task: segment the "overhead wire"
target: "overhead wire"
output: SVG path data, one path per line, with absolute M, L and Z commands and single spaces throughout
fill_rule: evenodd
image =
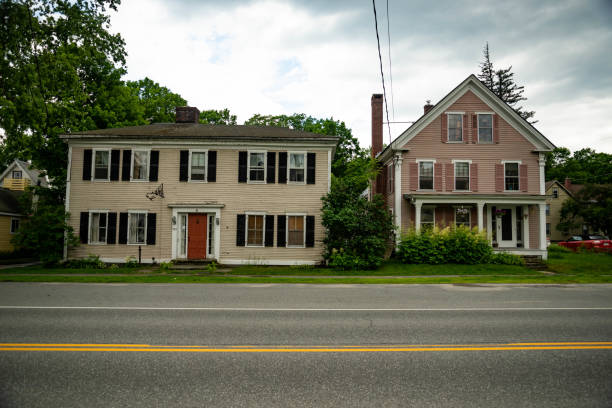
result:
M 377 40 L 378 52 L 380 67 L 383 91 L 383 95 L 384 101 L 387 120 L 387 124 L 389 136 L 391 142 L 391 131 L 389 121 L 389 117 L 388 106 L 387 102 L 385 85 L 383 68 L 381 52 L 379 35 L 377 19 L 377 14 L 376 9 L 375 0 L 372 0 L 373 4 L 373 9 L 375 21 L 375 27 Z
M 391 48 L 390 41 L 390 25 L 389 4 L 389 0 L 386 0 L 386 8 L 387 26 L 388 48 L 389 68 L 390 86 L 392 114 L 393 119 L 395 120 L 394 99 L 393 85 L 392 68 Z

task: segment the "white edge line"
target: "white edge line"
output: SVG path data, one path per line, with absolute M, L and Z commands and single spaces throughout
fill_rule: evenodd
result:
M 249 308 L 227 307 L 148 307 L 94 306 L 0 306 L 0 309 L 55 309 L 64 310 L 69 309 L 82 310 L 157 310 L 212 311 L 286 311 L 290 312 L 297 311 L 373 311 L 470 311 L 525 311 L 568 310 L 612 310 L 612 307 L 543 307 L 521 308 L 418 308 Z

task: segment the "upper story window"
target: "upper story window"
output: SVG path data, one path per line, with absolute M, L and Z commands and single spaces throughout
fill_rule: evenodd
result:
M 266 167 L 265 169 L 266 159 L 266 152 L 249 152 L 248 167 L 249 182 L 265 182 L 265 175 Z
M 147 213 L 145 212 L 130 212 L 128 222 L 128 244 L 138 244 L 142 245 L 145 244 L 146 233 L 146 229 L 147 221 L 146 223 Z
M 550 204 L 546 204 L 546 215 L 549 216 L 550 214 Z
M 470 176 L 469 171 L 470 162 L 454 162 L 455 176 L 455 190 L 469 190 L 470 188 L 469 180 Z
M 132 180 L 148 180 L 148 174 L 149 150 L 132 150 Z
M 191 151 L 190 166 L 190 181 L 206 181 L 206 151 Z
M 21 179 L 22 177 L 22 171 L 12 171 L 12 178 L 15 179 Z
M 504 165 L 504 185 L 506 191 L 519 191 L 519 162 L 505 162 Z
M 289 181 L 297 183 L 304 183 L 305 179 L 305 153 L 289 153 Z
M 107 237 L 107 212 L 90 212 L 89 229 L 89 244 L 101 244 L 106 243 Z
M 305 239 L 305 215 L 287 215 L 287 246 L 294 247 L 304 247 Z
M 247 238 L 246 242 L 247 246 L 253 246 L 264 247 L 264 215 L 251 214 L 247 214 Z
M 462 135 L 462 120 L 463 114 L 447 114 L 448 122 L 448 142 L 460 142 L 463 140 Z
M 20 219 L 18 218 L 12 218 L 11 221 L 11 226 L 10 233 L 13 234 L 18 232 L 20 225 Z
M 558 188 L 553 188 L 552 194 L 553 192 L 553 198 L 558 198 Z
M 419 190 L 433 190 L 434 172 L 434 161 L 419 161 Z
M 492 114 L 478 114 L 478 143 L 493 143 L 493 119 Z
M 94 150 L 94 170 L 93 172 L 94 176 L 94 180 L 109 180 L 110 154 L 110 150 Z

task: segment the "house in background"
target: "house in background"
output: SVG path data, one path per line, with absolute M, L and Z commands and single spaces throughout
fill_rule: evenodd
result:
M 474 75 L 471 75 L 434 106 L 427 104 L 421 117 L 383 150 L 382 145 L 383 124 L 382 107 L 382 95 L 372 95 L 372 153 L 384 165 L 383 170 L 372 186 L 373 192 L 383 194 L 394 216 L 395 223 L 399 231 L 456 225 L 465 225 L 487 231 L 488 239 L 495 249 L 523 255 L 547 256 L 545 174 L 545 153 L 555 148 L 549 140 L 480 82 Z
M 49 183 L 46 177 L 41 176 L 41 172 L 34 168 L 28 163 L 19 159 L 15 159 L 5 170 L 0 176 L 0 186 L 10 190 L 18 190 L 23 191 L 27 187 L 31 185 L 36 185 L 44 187 L 48 187 Z
M 563 241 L 573 235 L 581 235 L 583 232 L 583 226 L 572 229 L 567 233 L 564 233 L 558 230 L 557 227 L 561 220 L 561 210 L 564 202 L 569 199 L 573 199 L 573 193 L 567 188 L 571 186 L 569 179 L 566 179 L 565 183 L 563 184 L 556 180 L 546 182 L 546 201 L 547 205 L 546 214 L 546 226 L 547 236 L 551 242 L 556 242 Z M 573 185 L 577 192 L 583 185 Z
M 321 223 L 321 197 L 329 191 L 331 178 L 331 164 L 338 138 L 330 136 L 275 127 L 206 125 L 198 123 L 199 111 L 191 106 L 176 109 L 176 123 L 169 123 L 79 132 L 61 136 L 69 146 L 66 200 L 66 209 L 70 214 L 69 222 L 80 237 L 81 245 L 65 251 L 66 258 L 79 258 L 94 254 L 107 262 L 124 262 L 126 257 L 141 254 L 143 262 L 212 259 L 224 264 L 314 264 L 322 261 L 324 229 Z
M 4 188 L 0 188 L 0 252 L 7 252 L 11 251 L 15 248 L 11 242 L 13 236 L 19 229 L 22 216 L 19 205 L 19 198 L 23 193 L 23 191 L 15 190 L 11 190 Z

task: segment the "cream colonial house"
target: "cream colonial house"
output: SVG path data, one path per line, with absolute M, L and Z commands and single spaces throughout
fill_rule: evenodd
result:
M 69 222 L 79 236 L 81 244 L 74 248 L 66 248 L 65 258 L 81 258 L 93 253 L 106 262 L 124 262 L 127 256 L 137 257 L 140 249 L 143 262 L 158 262 L 174 260 L 212 259 L 224 264 L 314 264 L 322 260 L 324 231 L 321 222 L 321 197 L 329 191 L 332 160 L 337 141 L 335 137 L 274 127 L 198 125 L 199 111 L 194 107 L 177 108 L 176 123 L 156 124 L 123 128 L 76 132 L 61 136 L 69 146 L 69 157 L 66 198 L 66 209 L 70 214 Z
M 421 117 L 383 150 L 382 145 L 382 95 L 372 95 L 372 151 L 385 167 L 373 186 L 373 191 L 384 194 L 399 232 L 411 228 L 419 229 L 434 226 L 465 225 L 485 230 L 493 248 L 519 254 L 547 257 L 544 155 L 555 147 L 549 140 L 482 84 L 475 76 L 471 75 L 434 106 L 427 104 Z

